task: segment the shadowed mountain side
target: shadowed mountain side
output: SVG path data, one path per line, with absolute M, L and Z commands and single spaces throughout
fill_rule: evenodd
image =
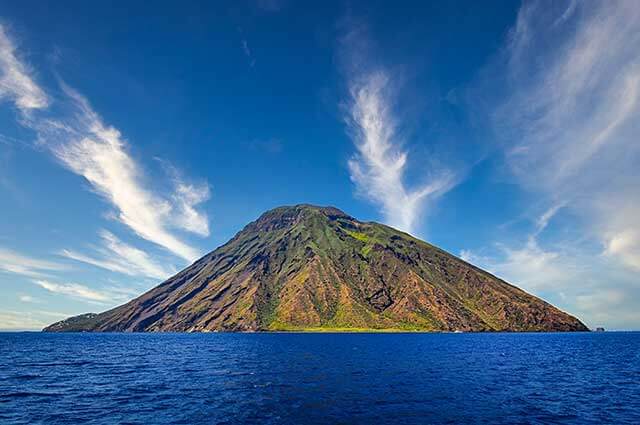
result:
M 300 205 L 272 209 L 247 226 L 228 242 L 155 288 L 125 304 L 103 313 L 78 316 L 49 326 L 44 331 L 275 331 L 279 330 L 340 331 L 376 330 L 381 331 L 586 331 L 587 327 L 578 320 L 536 297 L 438 248 L 384 225 L 360 222 L 335 208 Z

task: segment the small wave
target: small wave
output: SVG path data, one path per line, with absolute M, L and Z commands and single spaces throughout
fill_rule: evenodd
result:
M 23 392 L 17 391 L 19 392 L 13 392 L 5 394 L 0 394 L 0 399 L 11 399 L 15 398 L 36 397 L 57 397 L 61 395 L 60 393 L 35 392 Z

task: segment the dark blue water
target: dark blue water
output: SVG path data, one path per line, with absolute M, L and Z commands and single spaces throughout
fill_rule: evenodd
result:
M 497 423 L 640 424 L 640 333 L 542 334 L 68 334 L 0 333 L 0 424 L 118 424 L 312 423 L 376 424 Z

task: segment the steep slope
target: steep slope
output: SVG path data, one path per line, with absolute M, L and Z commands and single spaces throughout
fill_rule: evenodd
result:
M 97 315 L 84 315 L 51 325 L 45 331 L 176 331 L 329 330 L 524 331 L 579 331 L 587 329 L 580 321 L 543 301 L 444 251 L 385 225 L 359 222 L 336 208 L 299 205 L 271 210 L 246 227 L 227 243 L 160 285 L 126 304 Z

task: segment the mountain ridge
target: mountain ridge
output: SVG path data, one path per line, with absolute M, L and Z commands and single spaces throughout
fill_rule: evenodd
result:
M 185 331 L 189 332 L 230 331 L 588 331 L 582 322 L 542 300 L 443 250 L 408 234 L 375 222 L 360 222 L 337 208 L 301 204 L 275 208 L 266 212 L 239 232 L 229 241 L 156 287 L 127 303 L 102 313 L 77 316 L 51 325 L 44 331 Z

